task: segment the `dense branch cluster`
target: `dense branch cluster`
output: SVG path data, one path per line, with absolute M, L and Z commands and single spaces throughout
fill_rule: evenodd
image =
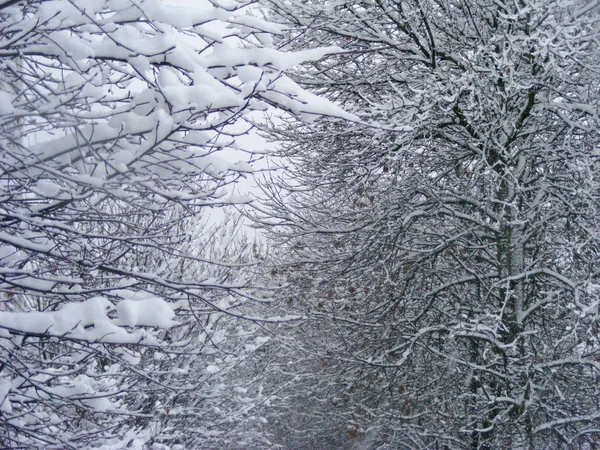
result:
M 0 0 L 0 448 L 151 448 L 169 450 L 212 448 L 593 449 L 600 442 L 599 235 L 600 195 L 600 11 L 596 0 L 266 0 L 256 3 L 239 0 Z M 262 187 L 261 202 L 237 194 L 237 182 L 257 171 L 263 151 L 251 151 L 254 125 L 267 123 L 279 150 Z M 245 238 L 246 221 L 231 210 L 246 205 L 262 235 Z
M 364 2 L 272 2 L 276 16 L 291 26 L 288 47 L 339 45 L 343 51 L 297 71 L 297 81 L 342 105 L 362 122 L 351 126 L 333 118 L 312 124 L 294 124 L 274 131 L 286 143 L 283 153 L 292 169 L 275 185 L 264 186 L 268 199 L 264 220 L 283 250 L 280 265 L 290 268 L 287 279 L 302 296 L 301 306 L 315 324 L 303 334 L 308 350 L 327 363 L 323 377 L 338 376 L 337 401 L 331 401 L 331 385 L 324 381 L 311 390 L 333 424 L 343 419 L 350 435 L 361 435 L 370 445 L 400 448 L 586 448 L 597 441 L 599 352 L 598 329 L 599 275 L 596 264 L 600 241 L 597 216 L 600 204 L 598 115 L 599 99 L 598 8 L 594 2 L 382 1 Z M 332 448 L 343 448 L 346 437 L 342 431 Z
M 317 112 L 308 95 L 283 75 L 282 70 L 307 59 L 319 58 L 325 51 L 285 53 L 267 47 L 281 27 L 249 15 L 248 2 L 199 1 L 185 6 L 158 1 L 0 0 L 0 366 L 0 446 L 12 448 L 145 448 L 153 444 L 179 448 L 224 448 L 263 439 L 256 432 L 242 432 L 241 414 L 264 401 L 250 356 L 266 342 L 257 314 L 247 304 L 263 302 L 269 292 L 257 292 L 248 272 L 259 256 L 245 240 L 235 237 L 233 225 L 216 226 L 208 211 L 249 201 L 229 188 L 253 170 L 254 155 L 236 141 L 252 128 L 245 115 L 272 105 L 299 114 Z M 246 382 L 230 387 L 237 374 L 246 374 Z M 238 318 L 254 314 L 252 320 L 241 322 L 223 317 Z M 225 432 L 236 422 L 241 432 Z

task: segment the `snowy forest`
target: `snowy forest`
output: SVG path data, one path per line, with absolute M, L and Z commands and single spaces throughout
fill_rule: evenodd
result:
M 391 450 L 600 449 L 600 1 L 585 0 L 0 0 L 0 449 L 197 450 Z

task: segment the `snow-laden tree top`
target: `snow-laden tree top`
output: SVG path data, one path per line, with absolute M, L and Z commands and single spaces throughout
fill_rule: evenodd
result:
M 252 170 L 253 155 L 240 151 L 235 140 L 246 135 L 251 126 L 244 115 L 273 106 L 305 118 L 320 114 L 344 115 L 340 109 L 303 91 L 285 75 L 285 70 L 303 61 L 319 59 L 332 49 L 285 52 L 269 47 L 282 27 L 250 15 L 251 2 L 192 1 L 178 4 L 153 0 L 0 0 L 0 446 L 50 448 L 144 445 L 160 434 L 158 424 L 150 434 L 148 426 L 184 390 L 193 406 L 211 372 L 198 367 L 205 360 L 183 363 L 180 355 L 200 352 L 196 339 L 230 348 L 239 347 L 242 333 L 226 344 L 209 338 L 212 313 L 244 316 L 243 305 L 250 300 L 262 301 L 246 277 L 234 276 L 219 252 L 209 251 L 200 243 L 209 241 L 197 228 L 203 209 L 247 201 L 231 196 L 227 187 Z M 237 367 L 235 361 L 211 363 L 209 367 Z M 188 373 L 192 365 L 203 375 L 190 377 Z

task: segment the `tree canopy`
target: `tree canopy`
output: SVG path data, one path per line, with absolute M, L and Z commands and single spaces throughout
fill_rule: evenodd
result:
M 198 1 L 184 6 L 160 1 L 4 0 L 0 2 L 0 358 L 0 446 L 12 448 L 145 448 L 153 444 L 181 448 L 228 448 L 241 434 L 225 433 L 235 415 L 253 404 L 252 395 L 226 389 L 226 378 L 243 372 L 246 356 L 264 343 L 257 326 L 270 320 L 252 315 L 247 304 L 260 304 L 268 295 L 255 289 L 247 268 L 256 263 L 251 244 L 233 237 L 234 227 L 221 226 L 227 233 L 212 230 L 209 211 L 248 202 L 229 188 L 239 179 L 255 170 L 251 162 L 259 156 L 246 152 L 237 138 L 247 136 L 251 126 L 245 115 L 272 106 L 299 115 L 338 110 L 304 92 L 282 72 L 299 62 L 320 57 L 328 51 L 283 52 L 268 46 L 281 27 L 248 14 L 248 2 Z M 232 319 L 253 316 L 243 324 Z M 244 436 L 247 443 L 257 436 Z
M 0 446 L 9 448 L 98 449 L 276 448 L 483 449 L 596 448 L 600 437 L 599 370 L 600 236 L 600 11 L 597 0 L 265 0 L 260 2 L 213 0 L 187 2 L 152 0 L 0 0 Z M 235 191 L 238 181 L 257 172 L 265 151 L 251 149 L 247 141 L 264 113 L 275 116 L 264 130 L 278 145 L 258 201 Z M 249 238 L 235 209 L 248 205 L 262 237 Z
M 333 2 L 271 1 L 275 16 L 289 27 L 287 49 L 337 45 L 343 50 L 295 71 L 297 82 L 338 103 L 361 120 L 352 125 L 331 117 L 309 124 L 290 123 L 273 131 L 284 143 L 287 173 L 264 187 L 268 199 L 261 218 L 282 250 L 278 265 L 288 270 L 286 278 L 314 324 L 305 331 L 306 351 L 326 363 L 328 377 L 337 377 L 337 390 L 324 380 L 312 390 L 321 414 L 346 422 L 349 435 L 361 436 L 376 448 L 589 448 L 597 442 L 599 345 L 598 332 L 599 273 L 597 269 L 599 189 L 599 13 L 597 2 L 531 1 L 401 1 Z M 343 448 L 343 437 L 330 448 Z

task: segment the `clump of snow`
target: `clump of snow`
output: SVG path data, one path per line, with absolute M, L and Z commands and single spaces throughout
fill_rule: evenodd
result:
M 205 368 L 205 372 L 209 374 L 214 374 L 219 372 L 220 370 L 220 368 L 215 365 L 210 365 Z
M 97 391 L 96 386 L 98 383 L 93 379 L 85 375 L 81 375 L 75 379 L 69 381 L 64 384 L 59 385 L 48 388 L 48 391 L 55 395 L 81 401 L 95 410 L 101 412 L 105 411 L 111 408 L 112 405 L 110 400 Z
M 173 319 L 175 315 L 173 311 L 165 301 L 155 297 L 142 300 L 121 300 L 116 307 L 117 314 L 121 324 L 131 327 L 140 326 L 150 326 L 160 328 L 169 328 L 174 324 Z
M 169 328 L 174 324 L 174 312 L 164 300 L 157 298 L 152 298 L 141 300 L 123 300 L 115 307 L 110 301 L 103 297 L 95 297 L 82 302 L 66 304 L 56 311 L 46 312 L 33 311 L 25 312 L 12 312 L 0 311 L 0 328 L 22 333 L 43 334 L 54 336 L 63 336 L 93 342 L 120 343 L 136 343 L 143 342 L 149 344 L 154 343 L 154 339 L 143 329 L 137 329 L 131 332 L 127 331 L 123 326 L 132 327 L 146 327 Z M 109 318 L 109 313 L 117 311 L 117 318 Z

